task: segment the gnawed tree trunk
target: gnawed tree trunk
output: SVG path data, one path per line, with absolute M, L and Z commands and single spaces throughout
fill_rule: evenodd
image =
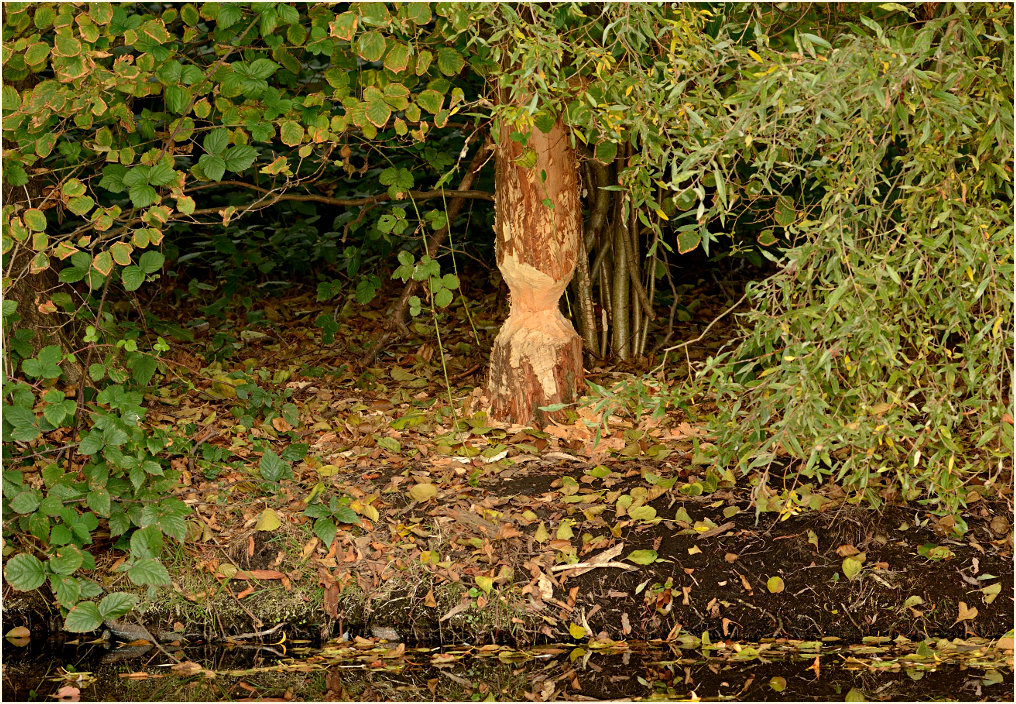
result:
M 560 120 L 547 135 L 534 127 L 525 147 L 510 139 L 511 125 L 502 125 L 497 153 L 495 184 L 495 227 L 497 264 L 510 290 L 510 313 L 495 341 L 491 356 L 488 390 L 492 417 L 517 423 L 544 422 L 548 416 L 538 407 L 573 401 L 583 377 L 581 338 L 559 309 L 559 299 L 573 276 L 579 251 L 582 224 L 577 159 Z M 527 169 L 516 161 L 529 149 L 535 150 L 535 164 Z

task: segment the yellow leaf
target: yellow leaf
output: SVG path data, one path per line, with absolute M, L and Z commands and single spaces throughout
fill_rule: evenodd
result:
M 578 640 L 585 638 L 586 634 L 585 628 L 572 622 L 569 626 L 569 632 L 573 639 Z
M 492 577 L 488 576 L 482 576 L 476 576 L 475 580 L 477 584 L 484 592 L 489 594 L 493 586 L 493 581 Z
M 669 218 L 661 209 L 655 208 L 654 211 L 661 219 L 665 221 L 669 221 Z
M 772 593 L 779 593 L 783 591 L 785 587 L 784 581 L 778 576 L 772 576 L 767 581 L 767 589 Z
M 764 63 L 763 59 L 762 58 L 759 54 L 754 51 L 749 49 L 748 54 L 755 60 L 760 63 Z
M 546 542 L 550 537 L 548 532 L 543 522 L 541 521 L 534 535 L 534 539 L 539 543 Z
M 330 464 L 321 466 L 316 471 L 323 477 L 329 477 L 334 475 L 338 473 L 339 469 L 336 465 Z
M 265 509 L 260 515 L 256 525 L 256 530 L 261 531 L 273 531 L 280 527 L 281 521 L 277 513 L 272 509 Z
M 574 533 L 572 529 L 572 520 L 565 519 L 560 523 L 556 536 L 558 540 L 570 540 L 574 537 Z
M 430 483 L 423 483 L 415 485 L 409 489 L 409 493 L 412 498 L 417 501 L 425 501 L 434 497 L 438 491 L 436 486 Z

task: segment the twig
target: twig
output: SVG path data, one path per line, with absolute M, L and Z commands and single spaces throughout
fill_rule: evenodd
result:
M 631 565 L 624 563 L 610 561 L 601 563 L 585 562 L 563 565 L 558 565 L 551 567 L 551 572 L 557 572 L 575 569 L 583 569 L 587 571 L 595 568 L 608 567 L 620 568 L 629 571 L 636 568 Z
M 258 638 L 273 634 L 286 625 L 282 622 L 271 628 L 259 631 L 245 633 L 233 636 L 229 636 L 229 640 L 242 640 L 254 638 Z
M 664 348 L 664 359 L 653 371 L 654 374 L 665 367 L 667 354 L 672 351 L 685 348 L 704 339 L 713 326 L 722 319 L 741 305 L 747 297 L 749 293 L 745 292 L 740 299 L 714 319 L 709 323 L 699 336 L 670 347 Z

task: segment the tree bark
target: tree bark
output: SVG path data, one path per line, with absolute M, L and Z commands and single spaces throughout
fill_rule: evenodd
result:
M 492 417 L 517 423 L 544 423 L 551 415 L 538 407 L 575 401 L 578 385 L 583 381 L 582 340 L 559 309 L 559 299 L 572 278 L 579 253 L 582 227 L 577 158 L 569 143 L 567 131 L 560 119 L 548 135 L 534 127 L 525 146 L 510 139 L 513 125 L 502 124 L 497 152 L 495 184 L 495 227 L 497 264 L 510 290 L 510 313 L 495 341 L 491 356 L 488 390 Z M 517 163 L 528 147 L 536 152 L 535 164 L 528 168 Z

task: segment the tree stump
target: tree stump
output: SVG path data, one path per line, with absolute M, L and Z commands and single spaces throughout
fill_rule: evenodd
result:
M 512 127 L 506 123 L 501 129 L 497 155 L 495 183 L 495 227 L 497 264 L 510 290 L 510 312 L 495 341 L 492 349 L 488 390 L 492 417 L 521 424 L 546 422 L 547 414 L 538 407 L 572 402 L 583 379 L 581 338 L 559 309 L 559 301 L 574 272 L 579 251 L 582 224 L 577 160 L 563 123 L 559 120 L 548 135 L 534 127 L 525 145 L 511 139 Z

